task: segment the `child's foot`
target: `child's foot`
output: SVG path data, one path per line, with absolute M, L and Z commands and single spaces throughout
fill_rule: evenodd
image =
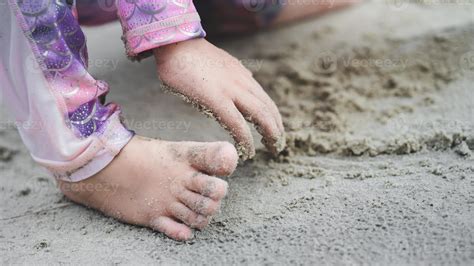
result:
M 226 176 L 231 174 L 236 168 L 238 157 L 235 149 L 230 143 L 222 142 L 205 143 L 189 142 L 170 142 L 139 137 L 134 137 L 107 167 L 94 176 L 77 183 L 70 183 L 63 181 L 59 181 L 59 185 L 64 194 L 70 199 L 78 203 L 97 209 L 106 214 L 128 223 L 145 226 L 159 231 L 176 240 L 187 240 L 193 237 L 191 228 L 201 229 L 208 225 L 212 215 L 217 214 L 221 201 L 227 192 L 227 182 L 213 176 Z

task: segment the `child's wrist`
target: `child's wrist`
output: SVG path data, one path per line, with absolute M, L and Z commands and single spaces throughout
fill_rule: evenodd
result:
M 203 38 L 195 38 L 197 39 L 192 39 L 180 42 L 170 44 L 158 47 L 152 50 L 155 57 L 157 64 L 168 61 L 171 58 L 175 56 L 180 52 L 195 46 L 204 41 L 204 42 L 207 41 Z

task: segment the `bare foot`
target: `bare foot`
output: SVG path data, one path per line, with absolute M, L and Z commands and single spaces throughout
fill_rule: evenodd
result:
M 227 193 L 227 182 L 214 176 L 228 176 L 235 170 L 238 158 L 235 148 L 229 143 L 223 142 L 204 143 L 190 142 L 170 142 L 139 137 L 134 137 L 123 149 L 119 155 L 104 169 L 96 175 L 78 183 L 70 183 L 63 181 L 59 181 L 59 185 L 64 194 L 73 201 L 101 211 L 106 214 L 128 223 L 145 226 L 159 231 L 176 240 L 187 240 L 193 237 L 192 228 L 201 229 L 208 225 L 211 218 L 219 209 L 221 201 Z

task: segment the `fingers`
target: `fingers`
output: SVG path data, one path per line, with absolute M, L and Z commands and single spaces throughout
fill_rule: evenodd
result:
M 192 166 L 196 169 L 200 171 L 210 175 L 223 176 L 228 176 L 233 173 L 237 165 L 238 161 L 238 157 L 237 152 L 233 145 L 227 142 L 216 142 L 212 143 L 207 143 L 203 144 L 201 143 L 194 145 L 189 148 L 187 157 Z
M 277 142 L 282 138 L 283 133 L 278 126 L 274 115 L 267 106 L 258 99 L 250 94 L 242 95 L 235 99 L 235 104 L 240 112 L 246 117 L 248 121 L 253 123 L 256 127 L 257 131 L 263 136 L 263 142 L 268 149 L 273 153 L 276 154 L 279 152 L 277 148 Z
M 232 102 L 226 102 L 224 103 L 216 103 L 212 109 L 216 112 L 217 120 L 230 132 L 236 143 L 237 147 L 237 151 L 244 161 L 245 160 L 254 157 L 255 153 L 255 148 L 252 134 L 250 129 L 247 123 L 242 115 Z
M 168 217 L 161 216 L 151 220 L 150 225 L 152 229 L 159 231 L 163 233 L 169 237 L 173 239 L 183 241 L 191 239 L 193 236 L 191 229 L 187 226 L 183 224 L 179 223 Z
M 176 202 L 169 207 L 169 212 L 177 219 L 183 222 L 192 228 L 202 229 L 206 227 L 209 223 L 210 218 L 204 216 L 196 213 L 194 212 L 183 204 L 179 202 Z
M 216 201 L 218 201 L 225 197 L 227 190 L 228 186 L 227 182 L 218 178 L 213 177 L 199 173 L 194 173 L 190 178 L 186 179 L 184 184 L 186 188 L 199 194 L 203 196 L 208 197 Z
M 265 103 L 267 107 L 271 110 L 279 128 L 281 132 L 284 132 L 284 128 L 281 115 L 275 103 L 256 80 L 252 78 L 251 82 L 254 86 L 255 89 L 249 91 L 253 94 L 264 103 Z
M 214 215 L 218 211 L 220 207 L 220 203 L 209 198 L 188 190 L 185 190 L 179 194 L 178 197 L 181 202 L 196 213 L 206 216 Z

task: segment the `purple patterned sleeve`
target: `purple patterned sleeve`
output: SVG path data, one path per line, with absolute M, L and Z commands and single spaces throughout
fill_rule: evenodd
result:
M 22 113 L 32 112 L 25 117 L 34 119 L 36 123 L 49 124 L 40 131 L 19 130 L 35 160 L 50 170 L 56 177 L 72 181 L 79 181 L 97 172 L 113 159 L 123 146 L 129 141 L 133 134 L 122 125 L 120 115 L 120 107 L 115 103 L 104 104 L 104 100 L 109 88 L 106 82 L 94 78 L 87 70 L 88 58 L 86 40 L 77 20 L 74 6 L 65 0 L 9 0 L 12 17 L 17 20 L 10 28 L 19 27 L 23 34 L 11 35 L 3 46 L 19 46 L 18 43 L 28 42 L 28 49 L 18 53 L 11 53 L 10 57 L 17 59 L 0 60 L 6 70 L 13 61 L 16 68 L 23 61 L 27 63 L 26 68 L 5 74 L 11 80 L 17 80 L 17 86 L 11 86 L 10 90 L 17 90 L 30 97 L 19 98 L 13 108 Z
M 118 14 L 122 24 L 123 32 L 123 36 L 128 56 L 134 59 L 139 59 L 151 54 L 151 50 L 158 47 L 195 38 L 205 37 L 205 33 L 200 22 L 200 17 L 195 8 L 192 0 L 117 0 Z
M 68 114 L 69 121 L 79 136 L 87 137 L 99 130 L 109 116 L 113 114 L 119 107 L 114 104 L 104 106 L 99 101 L 99 97 L 107 93 L 109 87 L 104 81 L 96 80 L 87 72 L 87 65 L 88 59 L 86 41 L 85 37 L 70 6 L 61 1 L 37 0 L 39 1 L 18 1 L 18 5 L 27 35 L 37 49 L 39 60 L 42 64 L 45 75 L 62 96 L 61 100 Z

